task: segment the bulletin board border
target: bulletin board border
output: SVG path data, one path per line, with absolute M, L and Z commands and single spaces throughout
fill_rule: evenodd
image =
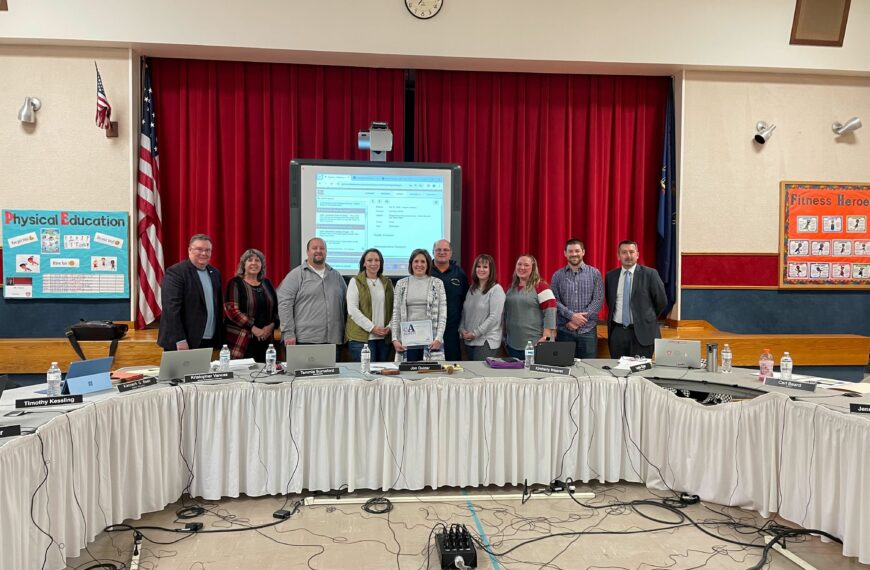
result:
M 791 235 L 789 231 L 789 191 L 799 189 L 852 191 L 870 191 L 870 182 L 834 182 L 812 181 L 780 181 L 780 212 L 779 235 L 779 285 L 779 289 L 798 290 L 870 290 L 870 279 L 851 280 L 809 281 L 802 283 L 787 282 L 788 260 L 788 242 Z

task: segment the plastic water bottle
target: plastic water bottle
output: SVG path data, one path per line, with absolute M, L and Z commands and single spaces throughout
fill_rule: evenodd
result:
M 231 354 L 228 345 L 224 344 L 219 354 L 219 372 L 228 372 L 230 367 L 230 362 Z
M 273 344 L 269 344 L 265 354 L 265 369 L 264 369 L 267 374 L 274 374 L 276 371 L 276 366 L 277 354 Z
M 524 363 L 525 368 L 530 368 L 534 363 L 535 348 L 532 342 L 528 341 L 525 347 L 524 354 L 525 358 Z
M 773 376 L 774 360 L 768 348 L 765 348 L 759 358 L 759 381 L 764 382 L 766 378 L 772 378 Z
M 360 354 L 361 358 L 361 372 L 365 374 L 369 374 L 371 369 L 371 352 L 369 348 L 368 343 L 364 343 Z
M 47 383 L 48 387 L 47 394 L 50 397 L 56 397 L 61 395 L 62 385 L 62 375 L 57 363 L 58 362 L 53 362 L 47 372 Z
M 721 372 L 726 373 L 732 372 L 732 360 L 733 356 L 729 345 L 725 343 L 721 353 Z
M 789 353 L 790 352 L 785 352 L 781 358 L 780 367 L 780 376 L 781 380 L 792 380 L 793 361 Z

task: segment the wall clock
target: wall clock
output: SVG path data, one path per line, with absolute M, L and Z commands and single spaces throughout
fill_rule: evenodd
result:
M 411 14 L 419 19 L 430 19 L 437 15 L 443 6 L 443 0 L 404 0 L 406 7 Z

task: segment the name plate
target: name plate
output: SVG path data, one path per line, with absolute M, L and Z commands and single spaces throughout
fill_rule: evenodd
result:
M 157 378 L 152 377 L 150 378 L 144 378 L 132 381 L 122 383 L 117 385 L 117 388 L 120 393 L 125 393 L 140 388 L 157 384 Z
M 544 365 L 532 364 L 529 369 L 530 371 L 548 374 L 561 375 L 570 375 L 570 370 L 566 367 L 560 367 L 556 366 Z
M 180 381 L 186 383 L 200 381 L 224 379 L 234 379 L 234 372 L 211 372 L 209 373 L 189 374 L 184 376 L 183 380 Z
M 792 380 L 785 380 L 773 378 L 767 378 L 764 383 L 766 385 L 801 390 L 811 392 L 815 392 L 817 385 L 814 383 L 808 383 Z
M 339 367 L 320 367 L 322 368 L 299 369 L 295 370 L 294 375 L 296 377 L 311 377 L 322 376 L 339 375 Z
M 5 426 L 0 426 L 0 438 L 12 437 L 21 435 L 21 425 L 7 425 Z
M 438 362 L 431 362 L 409 363 L 405 362 L 399 364 L 399 371 L 419 371 L 423 370 L 430 371 L 435 371 L 442 370 L 443 366 Z
M 870 404 L 854 403 L 850 403 L 850 413 L 870 414 Z
M 74 395 L 51 397 L 46 397 L 23 399 L 19 399 L 15 401 L 15 407 L 19 409 L 24 408 L 46 407 L 50 406 L 72 404 L 78 404 L 83 402 L 83 397 L 80 393 L 79 395 Z

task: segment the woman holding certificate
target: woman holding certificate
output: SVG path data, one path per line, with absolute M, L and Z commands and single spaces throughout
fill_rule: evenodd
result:
M 425 249 L 415 249 L 409 259 L 409 277 L 403 278 L 396 284 L 392 320 L 389 326 L 393 333 L 393 345 L 397 353 L 397 358 L 406 361 L 419 361 L 427 357 L 434 360 L 443 359 L 442 347 L 447 315 L 445 288 L 441 280 L 430 276 L 432 263 L 431 257 Z
M 511 288 L 507 292 L 504 309 L 504 325 L 506 336 L 506 351 L 509 356 L 524 359 L 524 348 L 529 341 L 534 345 L 555 337 L 556 325 L 556 303 L 554 294 L 547 283 L 540 278 L 537 262 L 532 255 L 524 254 L 517 259 Z

